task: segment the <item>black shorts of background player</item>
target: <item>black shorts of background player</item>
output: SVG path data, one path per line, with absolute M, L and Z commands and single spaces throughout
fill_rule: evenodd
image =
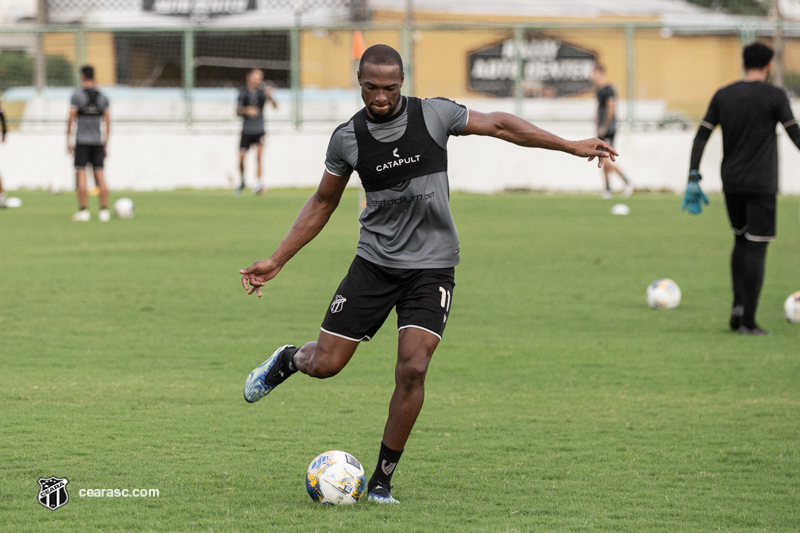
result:
M 598 63 L 594 68 L 592 74 L 592 80 L 595 88 L 598 101 L 598 106 L 596 116 L 597 136 L 605 142 L 613 146 L 616 129 L 616 96 L 614 87 L 608 83 L 605 68 Z M 629 198 L 633 192 L 633 187 L 629 180 L 624 174 L 617 163 L 606 161 L 602 168 L 605 188 L 602 194 L 602 198 L 611 198 L 610 174 L 615 171 L 624 183 L 623 198 Z
M 733 294 L 733 301 L 729 322 L 730 328 L 744 335 L 767 335 L 766 331 L 757 325 L 755 318 L 764 278 L 767 246 L 776 236 L 776 196 L 778 188 L 776 124 L 781 123 L 796 146 L 800 147 L 800 130 L 793 116 L 789 101 L 784 91 L 768 83 L 774 51 L 762 43 L 752 43 L 743 49 L 744 78 L 717 91 L 712 99 L 707 112 L 698 129 L 692 149 L 689 181 L 700 181 L 699 166 L 706 143 L 717 123 L 721 126 L 723 133 L 723 158 L 721 174 L 730 224 L 734 234 L 734 244 L 730 263 Z
M 613 148 L 596 138 L 569 142 L 509 113 L 481 113 L 450 102 L 449 118 L 445 123 L 438 113 L 430 114 L 430 125 L 424 115 L 424 100 L 400 96 L 404 78 L 401 55 L 387 45 L 375 45 L 364 51 L 357 73 L 365 107 L 348 122 L 334 132 L 320 185 L 301 210 L 291 230 L 271 256 L 240 271 L 245 289 L 260 294 L 263 286 L 280 273 L 285 263 L 321 232 L 340 202 L 353 170 L 357 171 L 372 202 L 367 204 L 373 216 L 361 216 L 362 229 L 358 255 L 332 301 L 317 340 L 297 347 L 287 345 L 279 348 L 247 377 L 243 394 L 248 402 L 257 402 L 296 371 L 317 378 L 328 378 L 338 374 L 353 357 L 361 341 L 371 337 L 393 305 L 398 309 L 399 330 L 395 382 L 376 467 L 368 483 L 368 499 L 381 503 L 397 503 L 390 493 L 392 477 L 423 404 L 425 377 L 448 317 L 452 295 L 454 266 L 458 263 L 459 246 L 449 207 L 446 138 L 451 135 L 477 135 L 494 137 L 524 147 L 558 150 L 602 163 L 617 155 Z M 337 132 L 357 143 L 357 162 L 333 145 Z M 374 135 L 396 127 L 400 130 L 395 141 L 383 142 Z M 405 202 L 409 189 L 426 201 L 413 201 L 414 208 L 393 208 Z M 438 131 L 434 139 L 429 126 Z M 405 164 L 393 164 L 400 157 Z
M 269 102 L 273 108 L 277 108 L 277 103 L 272 95 L 272 88 L 263 84 L 263 72 L 259 69 L 253 69 L 247 73 L 246 85 L 240 92 L 237 107 L 237 115 L 243 117 L 243 125 L 239 148 L 240 186 L 233 191 L 239 195 L 245 187 L 245 158 L 251 147 L 255 145 L 256 149 L 257 173 L 257 182 L 253 190 L 260 195 L 267 190 L 263 182 L 262 160 L 265 134 L 264 121 L 264 105 Z

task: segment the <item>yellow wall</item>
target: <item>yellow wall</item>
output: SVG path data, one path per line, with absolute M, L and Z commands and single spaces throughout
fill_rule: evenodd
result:
M 634 52 L 635 98 L 664 99 L 669 107 L 682 110 L 694 117 L 701 116 L 716 89 L 739 78 L 741 74 L 740 42 L 737 35 L 684 36 L 663 34 L 659 29 L 636 30 Z M 414 93 L 420 97 L 443 96 L 458 98 L 481 96 L 468 89 L 468 55 L 472 51 L 512 37 L 512 30 L 474 30 L 431 31 L 423 30 L 414 32 Z M 351 88 L 355 86 L 354 66 L 351 58 L 352 32 L 303 32 L 301 44 L 302 70 L 302 84 L 323 87 Z M 544 30 L 534 35 L 560 40 L 593 52 L 606 67 L 609 79 L 616 86 L 620 97 L 627 98 L 626 46 L 624 28 L 610 29 L 577 28 L 566 30 Z M 481 23 L 492 22 L 559 23 L 600 22 L 612 24 L 632 21 L 647 22 L 648 18 L 554 19 L 524 19 L 504 17 L 482 17 L 416 13 L 414 21 L 422 23 Z M 378 43 L 389 44 L 402 52 L 400 31 L 373 31 L 365 33 L 366 46 Z M 786 70 L 800 72 L 800 40 L 788 39 L 786 46 Z M 399 12 L 377 11 L 374 22 L 403 22 L 404 14 Z M 576 97 L 592 97 L 591 90 Z
M 114 41 L 113 34 L 107 33 L 94 32 L 86 35 L 87 63 L 95 67 L 96 82 L 100 85 L 112 85 L 116 83 L 116 77 L 114 53 Z M 61 56 L 74 64 L 76 57 L 75 34 L 69 33 L 53 33 L 44 35 L 43 44 L 46 55 L 56 55 Z
M 351 88 L 357 86 L 356 79 L 356 73 L 357 65 L 352 58 L 353 40 L 353 32 L 349 31 L 334 32 L 324 31 L 307 31 L 301 33 L 301 85 L 328 88 Z M 400 37 L 397 31 L 368 31 L 363 33 L 364 43 L 366 47 L 376 44 L 386 44 L 400 50 Z

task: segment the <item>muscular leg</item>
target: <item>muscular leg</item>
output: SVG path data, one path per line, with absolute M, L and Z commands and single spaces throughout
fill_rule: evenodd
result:
M 438 337 L 426 331 L 416 328 L 406 328 L 399 331 L 398 358 L 395 371 L 395 389 L 390 402 L 388 419 L 384 429 L 383 440 L 384 444 L 393 450 L 403 450 L 422 407 L 424 399 L 424 384 L 428 367 L 433 354 L 440 341 Z
M 101 168 L 97 169 L 93 169 L 93 174 L 95 179 L 100 189 L 100 209 L 107 209 L 108 205 L 109 194 L 106 183 L 104 177 L 104 170 Z
M 260 182 L 262 179 L 262 157 L 264 145 L 262 144 L 257 144 L 256 152 L 257 162 L 257 177 Z
M 605 174 L 607 185 L 611 172 L 616 172 L 627 186 L 630 182 L 622 172 L 618 165 L 607 160 L 603 164 L 603 169 Z
M 76 170 L 76 179 L 78 194 L 79 208 L 83 210 L 88 208 L 88 194 L 86 182 L 86 172 L 85 168 Z
M 312 377 L 323 379 L 337 375 L 350 360 L 359 344 L 358 342 L 335 336 L 321 331 L 317 342 L 309 342 L 302 346 L 293 356 L 293 364 L 299 371 Z
M 416 328 L 406 328 L 399 331 L 398 358 L 395 371 L 395 388 L 389 407 L 389 413 L 384 432 L 377 464 L 368 484 L 369 497 L 378 496 L 376 500 L 382 503 L 396 503 L 390 495 L 392 476 L 414 425 L 423 405 L 424 397 L 424 384 L 427 371 L 431 358 L 439 342 L 439 338 L 426 331 Z
M 605 182 L 605 190 L 609 192 L 611 192 L 610 183 L 610 173 L 611 171 L 609 165 L 604 162 L 602 169 Z
M 244 189 L 245 183 L 245 158 L 248 150 L 241 149 L 239 155 L 239 160 L 240 180 L 241 178 L 240 187 Z

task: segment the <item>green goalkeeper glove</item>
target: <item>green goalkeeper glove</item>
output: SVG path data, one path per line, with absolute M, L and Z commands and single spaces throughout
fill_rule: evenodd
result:
M 683 199 L 681 209 L 683 211 L 688 210 L 689 213 L 693 215 L 698 215 L 702 213 L 702 206 L 701 201 L 708 206 L 709 200 L 700 187 L 699 182 L 701 176 L 697 170 L 690 171 L 689 180 Z

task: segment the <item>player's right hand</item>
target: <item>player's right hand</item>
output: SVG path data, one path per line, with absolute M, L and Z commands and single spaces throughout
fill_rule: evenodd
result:
M 70 145 L 68 143 L 67 148 L 67 152 L 69 155 L 73 155 L 74 151 L 74 148 Z
M 270 280 L 274 278 L 282 270 L 282 265 L 271 258 L 267 258 L 256 262 L 248 268 L 240 270 L 239 273 L 242 274 L 242 284 L 248 295 L 256 292 L 259 299 L 262 295 L 261 288 Z

